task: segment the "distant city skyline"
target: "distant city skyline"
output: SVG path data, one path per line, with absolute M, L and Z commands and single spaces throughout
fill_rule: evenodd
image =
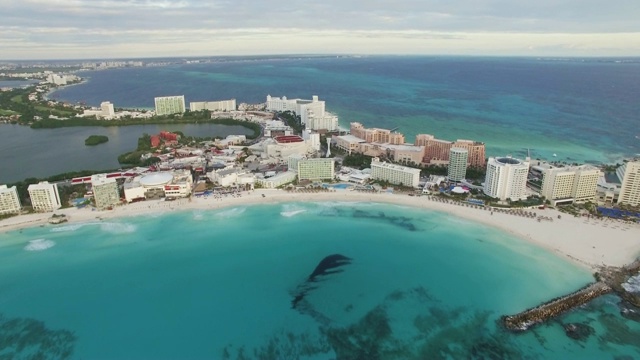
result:
M 25 0 L 20 2 L 0 0 L 3 11 L 0 15 L 0 60 L 31 59 L 131 58 L 148 57 L 298 54 L 350 54 L 546 56 L 640 56 L 640 8 L 635 0 L 619 0 L 612 2 L 589 0 L 568 0 L 561 3 L 552 0 L 496 2 L 486 0 L 449 2 L 404 0 L 371 2 L 330 0 L 319 3 L 264 2 L 252 0 L 225 1 L 163 0 Z

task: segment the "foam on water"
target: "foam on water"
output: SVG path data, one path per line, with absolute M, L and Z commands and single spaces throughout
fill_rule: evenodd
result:
M 113 223 L 107 222 L 109 223 L 100 223 L 101 230 L 110 233 L 117 234 L 134 233 L 137 229 L 136 225 L 128 223 Z
M 36 239 L 28 242 L 28 243 L 24 248 L 24 250 L 29 251 L 43 251 L 55 246 L 55 242 L 51 240 L 43 239 Z
M 292 204 L 285 204 L 282 206 L 282 210 L 280 213 L 282 216 L 287 217 L 292 217 L 299 214 L 306 212 L 308 210 Z
M 231 218 L 239 216 L 243 214 L 246 210 L 246 208 L 242 207 L 238 207 L 240 208 L 234 208 L 223 210 L 215 214 L 216 217 L 221 218 Z
M 632 277 L 625 283 L 621 285 L 626 291 L 634 293 L 640 293 L 640 275 L 636 275 L 638 276 Z
M 90 225 L 94 225 L 98 223 L 80 223 L 78 224 L 73 224 L 56 227 L 53 228 L 49 231 L 54 232 L 73 232 L 78 230 L 84 227 Z

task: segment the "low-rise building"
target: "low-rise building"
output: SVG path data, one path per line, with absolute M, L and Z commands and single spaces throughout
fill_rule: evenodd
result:
M 375 180 L 387 181 L 392 184 L 417 188 L 419 185 L 420 169 L 397 165 L 379 161 L 379 158 L 373 158 L 371 165 L 371 178 Z
M 39 212 L 52 212 L 61 207 L 61 202 L 57 186 L 57 184 L 51 184 L 46 181 L 29 185 L 28 190 L 33 210 Z
M 0 215 L 16 214 L 20 213 L 21 207 L 20 200 L 15 186 L 10 188 L 5 185 L 0 185 Z
M 297 174 L 295 171 L 285 171 L 287 172 L 282 172 L 271 177 L 267 178 L 258 178 L 257 181 L 262 187 L 270 189 L 276 188 L 283 185 L 290 183 L 296 180 Z

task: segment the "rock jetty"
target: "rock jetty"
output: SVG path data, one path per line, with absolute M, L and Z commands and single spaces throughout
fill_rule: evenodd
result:
M 520 332 L 525 331 L 538 324 L 542 323 L 563 313 L 583 305 L 600 296 L 610 293 L 615 293 L 629 303 L 635 306 L 640 306 L 640 298 L 637 294 L 633 294 L 626 291 L 622 285 L 632 276 L 636 275 L 640 270 L 640 260 L 638 260 L 627 266 L 621 268 L 611 267 L 603 267 L 594 275 L 597 281 L 586 286 L 570 294 L 556 298 L 535 307 L 514 315 L 506 315 L 501 317 L 502 324 L 509 330 L 516 332 Z

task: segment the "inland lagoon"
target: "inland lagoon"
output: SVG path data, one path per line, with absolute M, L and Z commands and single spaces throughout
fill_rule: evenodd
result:
M 216 210 L 188 210 L 22 229 L 0 234 L 0 355 L 14 359 L 40 358 L 47 359 L 205 359 L 473 359 L 627 359 L 640 357 L 640 323 L 622 317 L 619 298 L 609 294 L 525 333 L 513 334 L 500 326 L 499 316 L 517 312 L 579 288 L 594 280 L 590 271 L 500 230 L 444 213 L 389 204 L 345 202 L 292 202 L 273 204 L 234 206 Z M 580 329 L 579 334 L 565 332 L 565 328 Z

